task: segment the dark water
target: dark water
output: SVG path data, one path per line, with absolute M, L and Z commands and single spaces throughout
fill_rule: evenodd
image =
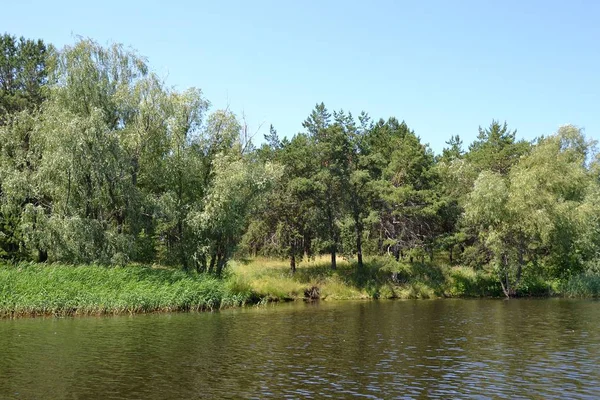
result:
M 162 399 L 241 398 L 484 398 L 600 398 L 600 302 L 589 301 L 545 300 L 422 300 L 415 301 L 357 302 L 323 303 L 319 305 L 292 304 L 217 313 L 157 315 L 127 317 L 0 320 L 0 399 Z

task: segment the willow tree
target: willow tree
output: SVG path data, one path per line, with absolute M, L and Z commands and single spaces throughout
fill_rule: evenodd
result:
M 270 164 L 255 163 L 239 154 L 231 153 L 218 153 L 213 160 L 213 180 L 204 198 L 188 216 L 187 223 L 195 233 L 198 240 L 194 252 L 191 253 L 195 260 L 198 270 L 221 275 L 228 259 L 232 256 L 241 237 L 248 225 L 250 213 L 254 208 L 259 198 L 281 174 L 281 170 L 277 166 Z
M 57 83 L 51 89 L 48 100 L 44 105 L 39 137 L 44 154 L 40 163 L 41 188 L 52 204 L 47 223 L 48 230 L 47 248 L 53 251 L 52 258 L 78 262 L 127 260 L 131 253 L 132 238 L 123 229 L 127 200 L 134 189 L 131 181 L 126 178 L 130 166 L 120 144 L 120 132 L 128 123 L 129 111 L 122 100 L 124 92 L 131 91 L 137 80 L 146 75 L 147 69 L 143 59 L 117 45 L 105 48 L 90 40 L 81 40 L 75 46 L 65 48 L 59 55 L 55 79 Z
M 565 277 L 580 270 L 582 264 L 580 243 L 584 232 L 581 222 L 582 213 L 586 210 L 589 216 L 589 190 L 591 183 L 586 165 L 586 160 L 590 146 L 579 129 L 572 126 L 560 127 L 557 134 L 541 140 L 528 157 L 522 158 L 506 177 L 497 172 L 483 171 L 477 179 L 465 207 L 466 221 L 476 229 L 482 243 L 491 254 L 492 265 L 497 273 L 505 295 L 511 297 L 517 295 L 525 272 L 543 276 L 541 268 L 545 266 L 551 270 L 552 276 Z
M 177 263 L 186 269 L 191 266 L 190 253 L 194 246 L 195 238 L 186 225 L 186 219 L 196 203 L 202 199 L 204 187 L 204 167 L 203 160 L 205 156 L 197 145 L 202 127 L 202 120 L 208 104 L 203 98 L 199 90 L 191 89 L 182 93 L 172 92 L 169 97 L 169 118 L 167 122 L 167 152 L 164 158 L 153 162 L 162 162 L 160 192 L 156 197 L 158 207 L 156 217 L 158 221 L 155 232 L 160 259 L 168 263 Z

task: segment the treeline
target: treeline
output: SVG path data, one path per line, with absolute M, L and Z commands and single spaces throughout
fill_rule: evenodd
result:
M 365 256 L 386 256 L 401 261 L 424 262 L 442 256 L 450 263 L 495 271 L 507 296 L 516 294 L 525 274 L 560 280 L 586 271 L 597 272 L 600 246 L 600 166 L 591 141 L 575 126 L 563 126 L 553 135 L 526 142 L 505 124 L 493 121 L 465 151 L 460 136 L 452 136 L 442 154 L 436 156 L 407 125 L 395 118 L 373 120 L 364 112 L 356 118 L 349 112 L 329 110 L 319 103 L 303 123 L 304 132 L 281 140 L 272 126 L 261 147 L 253 146 L 246 124 L 228 110 L 209 111 L 209 104 L 198 89 L 176 91 L 152 73 L 141 56 L 118 45 L 103 47 L 90 40 L 82 40 L 59 51 L 41 42 L 2 36 L 0 44 L 0 253 L 5 259 L 115 264 L 153 262 L 220 274 L 233 254 L 288 257 L 292 273 L 301 258 L 330 253 L 332 269 L 339 255 L 354 260 L 362 269 Z
M 119 45 L 105 48 L 90 40 L 82 40 L 59 51 L 46 44 L 3 35 L 0 52 L 0 174 L 1 206 L 0 249 L 2 257 L 11 259 L 89 263 L 123 264 L 132 261 L 155 262 L 220 273 L 244 230 L 249 210 L 280 173 L 274 165 L 253 160 L 250 142 L 244 141 L 244 128 L 231 112 L 222 109 L 207 115 L 209 104 L 198 89 L 174 90 L 151 72 L 143 58 Z
M 441 155 L 435 156 L 405 124 L 394 118 L 372 122 L 364 112 L 356 119 L 344 111 L 329 113 L 321 103 L 304 122 L 305 132 L 280 142 L 272 131 L 267 143 L 258 152 L 259 158 L 284 166 L 285 173 L 268 193 L 261 209 L 253 214 L 241 245 L 247 252 L 288 256 L 293 272 L 298 257 L 326 252 L 331 254 L 331 266 L 335 269 L 335 256 L 339 254 L 356 259 L 358 267 L 362 267 L 364 254 L 390 256 L 412 262 L 434 261 L 434 254 L 446 254 L 448 263 L 493 270 L 497 275 L 507 296 L 516 295 L 524 276 L 536 276 L 545 280 L 563 280 L 586 271 L 598 273 L 600 242 L 600 164 L 595 157 L 594 142 L 586 140 L 581 130 L 573 126 L 563 126 L 553 135 L 530 142 L 516 139 L 516 132 L 494 120 L 488 128 L 480 128 L 477 139 L 464 152 L 459 135 L 452 137 Z

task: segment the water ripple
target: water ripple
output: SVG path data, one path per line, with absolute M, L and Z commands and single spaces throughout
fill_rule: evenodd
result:
M 182 314 L 105 318 L 0 320 L 0 399 L 31 399 L 44 398 L 127 399 L 279 398 L 302 399 L 338 398 L 395 399 L 429 398 L 506 399 L 532 398 L 547 399 L 577 398 L 600 398 L 600 308 L 598 302 L 554 300 L 509 301 L 465 300 L 325 303 L 318 305 L 297 304 L 209 314 Z

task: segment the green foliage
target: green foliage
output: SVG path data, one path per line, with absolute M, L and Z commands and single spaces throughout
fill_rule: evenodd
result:
M 228 109 L 209 112 L 210 104 L 199 89 L 175 90 L 153 73 L 143 57 L 119 44 L 104 46 L 85 38 L 58 51 L 42 42 L 4 35 L 0 42 L 0 258 L 15 261 L 42 261 L 123 266 L 131 262 L 155 263 L 218 276 L 227 276 L 226 264 L 235 255 L 285 257 L 299 281 L 266 278 L 276 297 L 302 291 L 297 282 L 309 283 L 297 266 L 304 260 L 329 254 L 330 262 L 323 273 L 333 297 L 381 296 L 427 297 L 449 295 L 497 295 L 500 287 L 505 296 L 555 294 L 558 284 L 585 273 L 591 277 L 600 254 L 600 163 L 593 141 L 587 140 L 580 129 L 571 125 L 560 127 L 556 134 L 527 143 L 505 124 L 493 120 L 464 151 L 461 136 L 453 135 L 437 158 L 408 125 L 394 117 L 373 121 L 364 111 L 355 118 L 349 111 L 329 111 L 324 103 L 317 103 L 303 123 L 304 132 L 281 138 L 272 125 L 260 149 L 251 143 L 247 125 Z M 247 281 L 230 282 L 232 292 L 251 297 Z M 349 262 L 337 274 L 338 254 Z
M 470 268 L 462 267 L 454 267 L 449 271 L 448 295 L 454 297 L 466 296 L 475 297 L 481 297 L 488 296 L 497 297 L 503 295 L 502 288 L 496 276 L 486 271 L 481 270 L 477 271 Z
M 0 38 L 0 125 L 5 124 L 10 116 L 26 110 L 32 111 L 39 106 L 46 97 L 45 86 L 48 82 L 49 76 L 52 72 L 54 64 L 54 50 L 52 46 L 48 46 L 41 40 L 29 40 L 22 37 L 18 39 L 8 34 L 2 34 Z
M 150 71 L 143 58 L 120 45 L 104 47 L 91 40 L 81 40 L 53 55 L 52 78 L 47 78 L 48 51 L 43 44 L 23 40 L 17 45 L 14 38 L 5 35 L 1 43 L 6 49 L 0 62 L 14 66 L 23 75 L 2 77 L 7 82 L 20 81 L 2 92 L 3 115 L 0 133 L 5 139 L 0 147 L 1 215 L 0 256 L 12 259 L 33 259 L 79 263 L 124 264 L 130 261 L 156 262 L 206 270 L 208 261 L 217 265 L 214 271 L 220 273 L 247 224 L 247 215 L 260 195 L 278 175 L 277 168 L 255 160 L 245 152 L 241 125 L 230 111 L 217 111 L 205 118 L 209 104 L 197 88 L 178 92 L 168 87 Z M 34 107 L 16 107 L 16 97 L 38 101 Z M 42 76 L 31 76 L 23 63 L 34 63 Z
M 502 124 L 494 119 L 488 128 L 484 129 L 479 126 L 479 133 L 477 139 L 469 147 L 469 151 L 466 155 L 467 160 L 479 171 L 484 171 L 488 170 L 505 176 L 510 170 L 512 166 L 518 162 L 520 157 L 528 152 L 530 145 L 527 141 L 516 141 L 516 130 L 512 131 L 509 130 L 506 122 Z

